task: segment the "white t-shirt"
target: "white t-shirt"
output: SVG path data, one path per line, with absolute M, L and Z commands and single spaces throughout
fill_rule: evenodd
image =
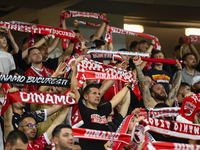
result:
M 6 73 L 4 74 L 8 74 L 10 70 L 12 70 L 16 68 L 14 60 L 12 55 L 9 53 L 2 50 L 0 50 L 0 71 Z

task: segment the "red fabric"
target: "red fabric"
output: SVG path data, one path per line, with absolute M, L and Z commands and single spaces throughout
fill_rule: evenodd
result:
M 80 86 L 84 83 L 81 81 L 97 79 L 108 80 L 120 80 L 124 82 L 129 82 L 133 83 L 135 82 L 134 78 L 134 74 L 132 72 L 125 70 L 101 63 L 102 62 L 99 62 L 84 58 L 79 64 L 78 62 L 77 69 L 77 79 L 79 82 L 79 86 Z
M 25 72 L 25 76 L 34 76 L 38 77 L 40 76 L 36 73 L 35 72 L 31 67 Z M 30 91 L 37 91 L 38 86 L 36 85 L 24 85 L 24 88 L 28 89 Z M 51 76 L 52 75 L 54 71 L 50 69 L 46 68 L 46 69 L 50 75 Z M 43 73 L 45 71 L 43 68 Z M 48 76 L 44 76 L 42 77 L 46 77 Z M 45 75 L 45 73 L 42 74 Z
M 35 39 L 36 34 L 32 34 L 34 33 L 30 34 L 29 40 L 28 43 L 28 47 L 32 47 L 35 43 L 36 42 Z
M 109 24 L 110 22 L 106 16 L 102 14 L 101 14 L 86 12 L 72 11 L 69 10 L 65 12 L 60 14 L 60 27 L 62 27 L 62 22 L 66 19 L 72 17 L 86 17 L 91 18 L 100 19 L 108 23 Z
M 190 97 L 186 97 L 183 102 L 180 112 L 180 115 L 186 119 L 192 122 L 193 122 L 194 118 L 195 115 L 197 111 L 200 106 L 200 94 L 194 94 Z
M 107 141 L 115 141 L 125 143 L 125 145 L 129 144 L 130 140 L 131 140 L 131 136 L 130 134 L 120 133 L 105 131 L 96 130 L 80 128 L 73 128 L 74 137 L 76 138 L 91 139 Z
M 44 136 L 44 134 L 43 134 L 37 138 L 30 144 L 28 144 L 27 150 L 43 150 L 48 144 Z
M 74 41 L 74 48 L 76 52 L 80 55 L 82 55 L 82 51 L 79 43 L 77 39 L 75 40 Z
M 115 27 L 110 27 L 110 32 L 124 34 L 132 35 L 137 36 L 139 36 L 151 39 L 155 41 L 155 44 L 154 49 L 156 49 L 161 50 L 161 46 L 159 42 L 157 41 L 153 35 L 145 34 L 146 33 L 141 33 L 130 31 Z
M 198 150 L 200 149 L 200 145 L 187 144 L 181 143 L 164 142 L 144 142 L 143 145 L 143 147 L 144 145 L 143 150 L 150 150 L 154 149 L 159 150 Z
M 19 92 L 11 93 L 7 93 L 6 97 L 5 98 L 4 104 L 2 108 L 1 114 L 3 114 L 5 112 L 9 105 L 10 104 L 18 102 L 27 103 L 41 104 L 58 105 L 72 105 L 76 104 L 76 101 L 73 99 L 71 97 L 59 94 L 42 93 L 32 92 L 27 92 L 17 91 Z
M 156 58 L 151 58 L 141 57 L 141 60 L 150 62 L 155 63 L 161 63 L 172 64 L 176 64 L 176 60 L 172 59 Z M 180 63 L 181 63 L 181 62 L 180 61 Z
M 1 21 L 0 22 L 0 26 L 6 26 L 8 29 L 24 32 L 38 34 L 46 35 L 47 34 L 52 34 L 52 30 L 54 29 L 55 30 L 55 34 L 53 34 L 57 37 L 66 38 L 71 40 L 76 39 L 76 38 L 72 31 L 61 29 L 54 27 L 45 26 L 45 25 L 34 24 L 35 26 L 30 25 L 27 23 L 29 25 L 23 24 L 17 24 Z
M 134 115 L 135 114 L 132 114 L 128 116 L 124 119 L 116 132 L 119 132 L 120 134 L 125 133 L 128 131 L 129 124 L 131 120 Z M 113 149 L 116 150 L 120 150 L 127 144 L 116 142 L 113 144 Z

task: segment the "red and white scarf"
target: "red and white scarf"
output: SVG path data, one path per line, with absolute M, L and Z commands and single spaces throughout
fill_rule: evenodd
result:
M 60 14 L 60 27 L 62 27 L 62 22 L 66 19 L 70 18 L 71 17 L 84 17 L 91 18 L 100 19 L 108 23 L 107 24 L 111 23 L 110 22 L 103 14 L 99 14 L 95 13 L 86 12 L 72 11 L 68 10 L 65 12 Z M 74 44 L 74 48 L 77 52 L 78 53 L 81 55 L 82 54 L 82 50 L 81 52 L 79 42 L 78 45 L 77 44 L 77 40 L 75 45 L 75 42 Z M 66 45 L 67 42 L 65 38 L 63 38 L 63 47 L 66 48 L 67 48 Z M 77 47 L 79 45 L 78 49 Z
M 120 62 L 124 61 L 123 60 L 120 55 L 116 54 L 109 54 L 105 53 L 107 54 L 93 54 L 79 55 L 73 56 L 68 59 L 66 63 L 67 64 L 66 71 L 64 75 L 64 78 L 67 78 L 69 72 L 71 68 L 71 66 L 70 66 L 73 61 L 76 61 L 74 60 L 81 56 L 83 56 L 83 58 L 86 58 L 91 59 L 96 61 L 105 60 L 110 60 Z
M 144 125 L 145 131 L 152 131 L 158 133 L 167 135 L 179 138 L 181 138 L 183 137 L 187 139 L 198 140 L 200 140 L 200 134 L 199 129 L 200 131 L 200 125 L 194 124 L 183 123 L 174 121 L 171 122 L 167 120 L 165 120 L 150 118 L 146 117 L 142 122 L 141 120 L 143 127 Z
M 186 44 L 190 45 L 192 43 L 200 43 L 200 36 L 196 35 L 192 35 L 189 37 L 181 37 L 183 43 Z
M 107 32 L 106 39 L 107 40 L 105 41 L 112 42 L 112 33 L 126 34 L 129 35 L 139 36 L 151 39 L 155 41 L 155 44 L 154 49 L 156 49 L 161 50 L 161 46 L 159 42 L 155 39 L 155 36 L 143 33 L 136 32 L 125 30 L 120 28 L 114 27 L 109 26 L 109 32 Z M 97 27 L 100 25 L 96 24 L 82 21 L 76 21 L 81 24 L 93 26 Z
M 118 54 L 125 55 L 134 56 L 138 56 L 138 55 L 142 57 L 149 57 L 149 53 L 137 52 L 133 52 L 123 51 L 119 51 L 107 50 L 93 49 L 88 49 L 87 53 L 89 54 L 92 53 L 102 53 L 107 54 L 105 53 L 110 54 Z
M 50 77 L 50 75 L 46 68 L 45 68 L 43 64 L 42 65 L 42 70 L 40 71 L 32 65 L 31 64 L 31 69 L 40 77 Z
M 74 11 L 68 10 L 65 12 L 60 14 L 60 27 L 62 27 L 62 22 L 66 19 L 72 17 L 85 17 L 89 18 L 100 19 L 108 23 L 109 24 L 110 22 L 106 16 L 105 15 L 96 13 L 84 12 Z
M 56 27 L 52 27 L 38 24 L 34 24 L 34 27 L 33 25 L 28 23 L 20 24 L 21 22 L 10 23 L 8 22 L 0 21 L 0 26 L 6 26 L 7 28 L 11 30 L 15 30 L 17 31 L 30 33 L 46 35 L 47 34 L 53 34 L 52 32 L 53 28 L 55 31 L 54 35 L 57 37 L 66 38 L 71 40 L 76 39 L 75 35 L 72 32 L 72 31 L 61 29 Z
M 131 72 L 126 70 L 121 70 L 123 69 L 119 68 L 104 64 L 100 62 L 95 61 L 85 58 L 81 61 L 81 62 L 77 64 L 77 80 L 82 82 L 79 82 L 80 83 L 79 88 L 84 80 L 89 80 L 99 79 L 106 80 L 120 80 L 124 82 L 128 82 L 135 83 L 134 76 L 135 75 Z
M 12 93 L 8 93 L 6 94 L 4 102 L 1 113 L 2 115 L 5 112 L 9 105 L 10 104 L 17 102 L 29 103 L 40 104 L 57 105 L 72 105 L 76 104 L 76 100 L 75 100 L 68 96 L 59 94 L 42 93 L 32 92 L 27 92 L 17 91 L 19 92 Z
M 154 118 L 169 117 L 173 117 L 179 115 L 180 108 L 178 107 L 166 107 L 162 108 L 141 108 L 139 112 L 136 114 L 138 117 L 142 116 Z
M 143 145 L 143 147 L 144 145 L 143 150 L 198 150 L 200 149 L 200 145 L 187 144 L 181 143 L 164 142 L 163 142 L 144 142 Z

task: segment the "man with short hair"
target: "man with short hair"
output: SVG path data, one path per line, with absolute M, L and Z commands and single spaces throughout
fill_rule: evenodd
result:
M 100 102 L 100 93 L 98 85 L 94 84 L 89 84 L 91 85 L 86 86 L 81 96 L 77 88 L 78 84 L 78 82 L 76 78 L 77 68 L 77 63 L 82 60 L 79 56 L 79 58 L 75 60 L 75 65 L 73 69 L 73 72 L 71 80 L 71 92 L 75 93 L 76 101 L 77 99 L 79 110 L 84 124 L 80 127 L 85 128 L 99 130 L 108 131 L 108 122 L 106 118 L 108 117 L 112 110 L 128 93 L 130 85 L 130 83 L 127 85 L 112 98 L 109 102 L 104 105 L 100 106 L 98 106 Z M 104 147 L 105 141 L 91 140 L 84 139 L 80 139 L 79 141 L 81 146 L 83 150 L 93 149 L 100 150 L 104 150 Z
M 200 76 L 197 76 L 193 77 L 191 85 L 192 85 L 192 90 L 196 93 L 200 93 Z
M 181 82 L 185 82 L 189 84 L 191 88 L 192 84 L 191 84 L 192 82 L 192 78 L 196 76 L 200 76 L 200 72 L 199 72 L 196 70 L 195 69 L 197 65 L 197 63 L 195 55 L 191 53 L 188 53 L 184 55 L 183 58 L 183 63 L 185 66 L 183 69 L 182 74 L 182 78 Z M 176 75 L 176 72 L 173 77 L 173 81 Z
M 35 111 L 25 110 L 27 103 L 17 102 L 12 104 L 13 113 L 12 122 L 14 129 L 16 129 L 18 128 L 18 124 L 20 120 L 25 114 L 29 114 L 33 115 L 36 120 L 37 123 L 40 122 L 46 121 L 48 116 L 49 116 L 58 111 L 61 107 L 62 106 L 56 105 L 48 108 Z M 8 92 L 12 92 L 11 93 L 23 90 L 24 89 L 22 89 L 24 85 L 22 84 L 11 84 L 12 86 L 12 88 L 8 89 Z M 24 75 L 24 71 L 20 69 L 14 69 L 9 72 L 9 75 L 16 75 L 16 76 L 20 75 Z
M 150 91 L 146 81 L 143 73 L 142 72 L 139 64 L 141 63 L 141 58 L 139 57 L 136 61 L 136 59 L 132 61 L 135 63 L 137 72 L 137 76 L 139 80 L 140 88 L 143 97 L 144 105 L 147 108 L 154 108 L 154 106 L 158 103 L 165 103 L 169 105 L 170 106 L 172 106 L 173 103 L 181 82 L 181 75 L 182 71 L 181 69 L 182 67 L 178 61 L 178 59 L 176 65 L 178 69 L 177 75 L 175 80 L 172 85 L 172 88 L 169 93 L 169 96 L 166 95 L 165 89 L 162 84 L 156 84 L 151 87 L 151 89 Z
M 154 67 L 150 69 L 145 72 L 145 76 L 147 76 L 151 77 L 154 82 L 158 83 L 163 85 L 167 94 L 168 94 L 170 89 L 171 89 L 171 85 L 172 83 L 170 74 L 164 70 L 163 69 L 163 63 L 154 63 Z M 162 58 L 162 59 L 164 58 L 164 54 L 160 51 L 156 51 L 153 55 L 153 58 Z
M 19 130 L 14 130 L 10 132 L 6 140 L 6 142 L 4 150 L 27 150 L 28 142 L 26 135 L 21 131 Z
M 72 129 L 70 125 L 64 124 L 60 124 L 62 125 L 58 125 L 54 130 L 52 133 L 52 136 L 54 140 L 56 150 L 73 150 L 74 146 L 74 137 Z
M 29 76 L 44 77 L 50 77 L 53 73 L 54 71 L 48 68 L 44 67 L 44 65 L 42 63 L 42 55 L 40 51 L 37 47 L 31 47 L 33 48 L 29 48 L 28 53 L 28 57 L 32 65 L 31 66 L 25 73 L 25 76 Z M 38 86 L 36 85 L 25 85 L 24 88 L 30 91 L 37 91 Z
M 149 47 L 149 43 L 145 40 L 142 40 L 137 43 L 136 52 L 146 52 Z
M 56 126 L 57 126 L 63 122 L 66 117 L 68 113 L 70 108 L 67 105 L 55 119 L 51 125 L 46 131 L 45 133 L 35 139 L 36 134 L 37 132 L 37 128 L 38 126 L 34 117 L 31 115 L 30 114 L 24 115 L 19 123 L 19 126 L 18 130 L 23 131 L 26 136 L 28 140 L 28 148 L 26 149 L 37 150 L 42 150 L 48 145 L 52 143 L 50 141 L 52 137 L 52 132 Z M 8 134 L 13 130 L 12 121 L 12 106 L 10 103 L 10 105 L 6 111 L 5 110 L 4 117 L 7 119 L 5 120 L 4 121 L 4 137 L 7 138 Z
M 181 83 L 180 88 L 179 88 L 177 96 L 172 106 L 175 107 L 181 107 L 183 102 L 186 95 L 187 94 L 190 92 L 191 92 L 190 89 L 190 87 L 188 83 L 182 82 Z

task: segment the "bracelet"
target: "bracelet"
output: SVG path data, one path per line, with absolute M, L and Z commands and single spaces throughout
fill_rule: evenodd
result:
M 50 39 L 49 38 L 46 34 L 43 38 L 46 40 Z
M 125 85 L 128 89 L 131 88 L 131 87 L 126 84 Z
M 176 70 L 181 70 L 182 72 L 182 68 L 180 68 Z
M 154 46 L 156 45 L 152 43 L 150 45 Z

